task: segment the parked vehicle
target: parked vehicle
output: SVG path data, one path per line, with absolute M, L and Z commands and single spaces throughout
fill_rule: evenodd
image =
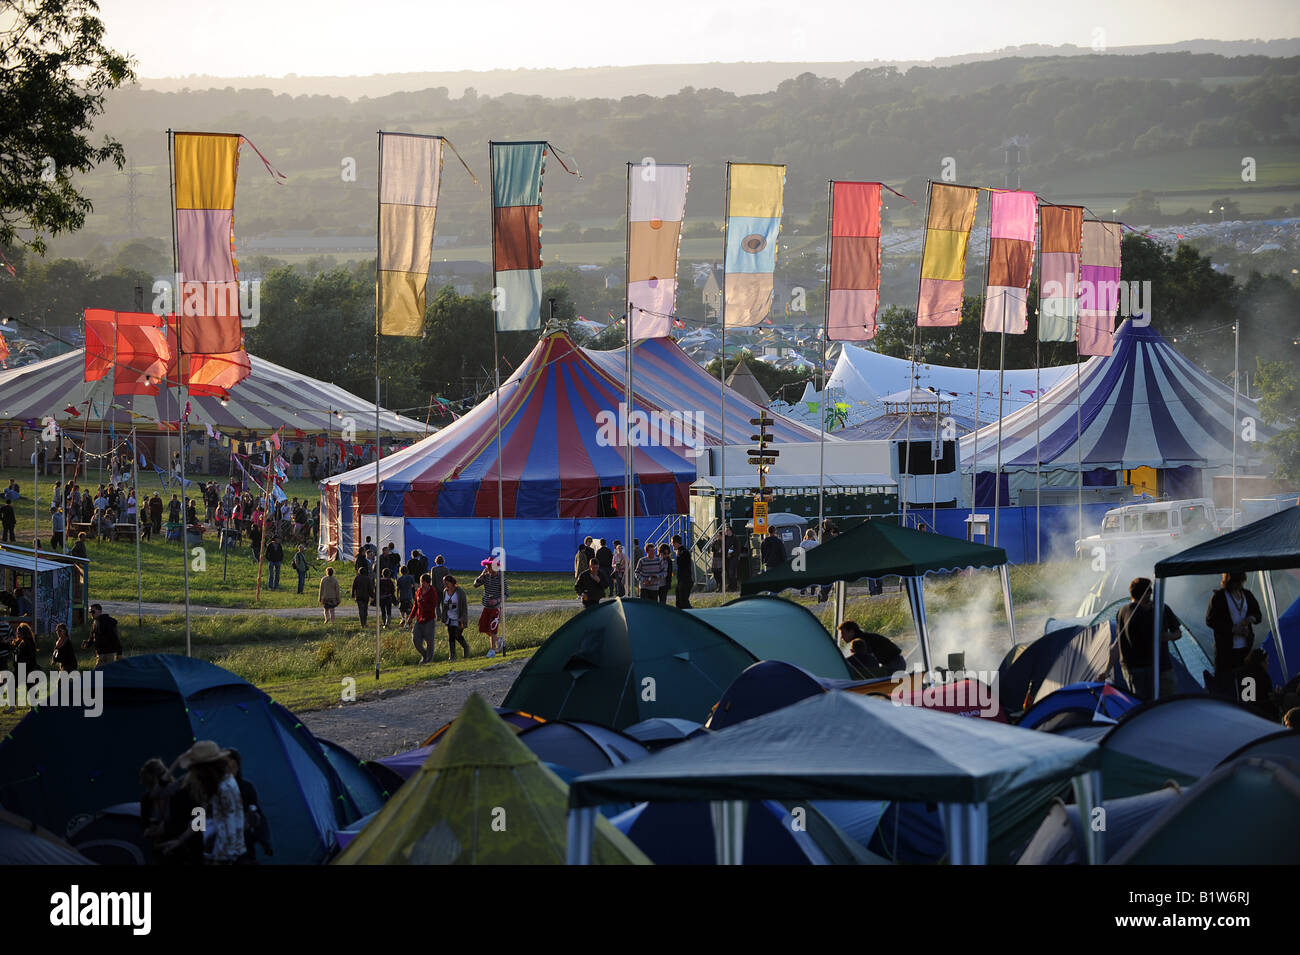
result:
M 1212 500 L 1203 498 L 1127 505 L 1107 511 L 1102 521 L 1100 533 L 1076 541 L 1076 556 L 1087 559 L 1096 557 L 1103 552 L 1108 561 L 1120 560 L 1174 541 L 1199 536 L 1210 536 L 1219 532 L 1217 515 Z

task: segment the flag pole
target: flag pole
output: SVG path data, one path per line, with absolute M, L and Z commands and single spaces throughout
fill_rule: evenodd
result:
M 39 483 L 40 457 L 43 432 L 38 426 L 34 431 L 33 473 L 34 477 L 33 488 L 33 566 L 32 589 L 32 629 L 34 634 L 38 632 L 39 586 Z
M 927 232 L 929 211 L 931 203 L 933 180 L 927 180 L 925 211 L 922 220 L 922 237 L 921 260 L 918 267 L 918 282 L 917 305 L 914 327 L 913 365 L 909 373 L 909 382 L 908 386 L 910 399 L 914 371 L 916 344 L 919 340 L 920 302 L 922 284 L 924 280 L 922 276 L 924 263 L 924 245 Z M 903 516 L 902 522 L 905 527 L 905 492 L 899 497 L 902 503 L 901 512 Z M 910 471 L 910 431 L 907 459 Z M 900 480 L 906 482 L 906 475 L 900 475 Z M 909 429 L 911 416 L 909 404 Z M 972 506 L 974 501 L 972 488 Z M 978 429 L 978 420 L 975 425 Z
M 722 563 L 720 579 L 720 593 L 722 601 L 726 603 L 727 565 L 727 541 L 726 537 L 727 521 L 726 472 L 726 288 L 729 277 L 726 258 L 729 235 L 729 218 L 732 161 L 728 161 L 726 167 L 726 181 L 724 193 L 724 236 L 723 285 L 719 308 L 721 335 L 721 345 L 719 378 L 721 397 L 720 409 L 721 417 L 720 442 L 721 523 L 719 527 L 719 542 Z
M 827 386 L 826 363 L 827 341 L 829 330 L 829 309 L 831 274 L 831 254 L 834 192 L 835 180 L 829 180 L 825 261 L 827 278 L 819 371 L 821 378 L 821 388 L 819 396 L 819 470 L 817 538 L 820 542 L 825 520 L 824 515 L 824 475 L 825 431 L 827 404 Z
M 977 340 L 977 359 L 975 397 L 975 439 L 973 445 L 971 512 L 973 517 L 976 507 L 976 493 L 978 473 L 979 434 L 982 428 L 980 417 L 981 392 L 980 383 L 982 367 L 982 341 L 984 330 L 983 314 L 987 301 L 987 294 L 991 246 L 991 226 L 992 212 L 990 191 L 989 214 L 986 242 L 986 271 L 979 318 L 979 328 Z
M 1036 308 L 1035 339 L 1035 369 L 1036 375 L 1035 394 L 1035 545 L 1036 563 L 1041 563 L 1041 365 L 1042 303 L 1043 299 L 1042 276 L 1042 252 L 1043 236 L 1041 203 L 1039 201 L 1037 211 L 1039 227 L 1037 233 L 1038 304 Z
M 633 566 L 638 557 L 633 551 L 633 537 L 635 524 L 634 467 L 630 436 L 633 395 L 632 380 L 633 356 L 633 304 L 631 299 L 630 250 L 631 219 L 630 196 L 632 163 L 627 163 L 625 242 L 625 370 L 624 393 L 625 414 L 622 438 L 624 442 L 625 471 L 624 500 L 625 547 L 624 574 L 624 591 L 627 596 L 633 596 Z
M 186 401 L 185 394 L 183 337 L 181 325 L 183 318 L 184 308 L 176 308 L 176 361 L 178 391 L 177 428 L 181 471 L 180 478 L 181 515 L 181 552 L 183 568 L 186 639 L 186 657 L 192 656 L 190 605 L 188 531 L 186 485 L 186 454 L 184 409 Z M 167 130 L 169 163 L 169 183 L 171 203 L 171 220 L 173 255 L 173 275 L 178 277 L 177 286 L 173 291 L 177 300 L 182 296 L 179 279 L 179 259 L 178 252 L 175 168 L 174 155 L 174 131 Z
M 138 465 L 139 453 L 136 436 L 136 427 L 133 422 L 132 429 L 132 473 L 133 493 L 136 500 L 136 525 L 135 529 L 136 545 L 138 626 L 143 627 L 142 600 L 141 543 L 141 526 L 140 522 L 141 506 L 138 484 Z
M 1002 301 L 1002 324 L 1000 336 L 1000 355 L 998 379 L 998 407 L 997 442 L 995 476 L 994 533 L 994 546 L 999 546 L 1000 487 L 1002 451 L 1004 378 L 1008 290 L 1003 290 L 1000 294 Z
M 375 334 L 375 376 L 376 398 L 375 405 L 376 445 L 375 468 L 376 483 L 375 492 L 375 516 L 376 524 L 375 543 L 377 550 L 381 539 L 380 520 L 382 494 L 381 483 L 381 461 L 380 386 L 380 325 L 379 246 L 381 242 L 381 220 L 383 161 L 383 131 L 377 131 L 377 204 L 376 208 L 377 240 L 377 252 L 375 266 L 375 299 L 376 311 Z M 381 634 L 382 598 L 380 594 L 379 568 L 377 558 L 373 580 L 376 602 L 376 613 L 375 680 L 380 680 L 382 639 Z
M 504 656 L 506 604 L 506 556 L 504 540 L 504 525 L 503 458 L 501 434 L 501 384 L 499 362 L 499 312 L 493 315 L 493 334 L 496 434 L 497 467 L 498 531 L 499 563 L 497 569 L 500 575 L 500 605 L 497 620 L 497 634 Z M 496 182 L 494 165 L 490 162 L 490 174 L 492 178 L 491 199 L 493 212 L 492 225 L 492 262 L 494 283 L 497 269 L 497 257 L 495 237 L 496 225 Z M 489 650 L 495 650 L 493 635 L 489 634 Z M 494 143 L 489 143 L 491 161 Z

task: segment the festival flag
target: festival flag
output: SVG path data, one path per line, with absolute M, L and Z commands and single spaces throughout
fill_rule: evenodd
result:
M 1027 331 L 1028 290 L 1032 277 L 1035 237 L 1037 229 L 1037 197 L 1032 191 L 996 191 L 991 194 L 990 215 L 990 244 L 988 252 L 988 270 L 983 322 L 983 331 L 1022 334 Z
M 132 395 L 158 395 L 172 358 L 170 342 L 163 327 L 163 319 L 151 313 L 129 313 L 119 312 L 114 314 L 115 333 L 114 338 L 113 392 L 115 396 Z
M 254 150 L 277 182 L 284 178 L 243 135 L 228 133 L 174 133 L 173 142 L 174 212 L 177 264 L 175 313 L 181 317 L 173 350 L 179 354 L 224 357 L 227 365 L 237 370 L 248 369 L 248 359 L 243 350 L 242 306 L 234 248 L 233 214 L 239 151 L 244 143 Z M 188 383 L 184 362 L 179 363 L 183 382 Z
M 380 334 L 414 336 L 421 334 L 425 318 L 426 295 L 443 161 L 443 138 L 380 132 L 378 263 L 378 320 Z
M 948 327 L 958 325 L 961 318 L 967 247 L 974 221 L 978 196 L 977 188 L 931 182 L 929 206 L 922 257 L 917 315 L 917 324 L 922 327 Z
M 233 215 L 239 148 L 242 137 L 238 134 L 176 133 L 174 137 L 175 212 L 178 282 L 176 310 L 187 319 L 182 326 L 182 351 L 212 354 L 235 352 L 242 347 L 237 280 L 237 264 L 234 257 Z
M 736 326 L 753 326 L 761 324 L 770 313 L 773 296 L 773 281 L 783 203 L 783 191 L 786 169 L 785 165 L 728 163 L 728 196 L 724 274 L 724 322 Z
M 881 273 L 881 184 L 873 182 L 831 182 L 830 261 L 828 275 L 828 302 L 827 339 L 837 341 L 865 341 L 875 337 Z
M 1043 205 L 1040 210 L 1041 224 L 1039 341 L 1064 342 L 1076 340 L 1079 305 L 1079 275 L 1081 264 L 1083 220 L 1084 209 L 1080 206 Z
M 246 352 L 242 351 L 227 355 L 209 355 L 197 354 L 184 356 L 186 382 L 191 395 L 228 397 L 231 389 L 251 374 L 251 363 Z
M 546 142 L 490 143 L 493 210 L 492 228 L 494 284 L 493 297 L 498 331 L 525 331 L 539 329 L 542 295 L 541 275 L 541 187 L 545 168 Z
M 676 305 L 676 289 L 680 239 L 691 166 L 684 164 L 629 164 L 628 211 L 628 299 L 632 312 L 630 333 L 632 340 L 669 336 Z
M 1082 239 L 1078 348 L 1079 355 L 1108 356 L 1112 354 L 1112 343 L 1121 269 L 1121 244 L 1122 226 L 1119 222 L 1084 221 Z
M 102 380 L 112 368 L 114 357 L 115 335 L 115 311 L 106 309 L 85 309 L 84 314 L 85 368 L 84 381 L 89 382 Z

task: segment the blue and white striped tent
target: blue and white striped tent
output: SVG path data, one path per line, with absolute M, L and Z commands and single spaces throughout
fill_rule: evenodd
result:
M 1038 404 L 1031 403 L 1001 419 L 1001 465 L 1003 472 L 1034 471 L 1038 460 L 1048 484 L 1047 472 L 1069 472 L 1070 485 L 1081 463 L 1084 472 L 1102 469 L 1116 471 L 1140 468 L 1213 470 L 1232 467 L 1234 450 L 1233 388 L 1218 381 L 1180 354 L 1151 325 L 1137 326 L 1127 319 L 1116 332 L 1112 356 L 1088 359 L 1077 376 L 1068 376 L 1041 397 L 1041 422 Z M 994 472 L 997 468 L 999 427 L 996 422 L 961 440 L 962 471 Z M 1236 419 L 1255 419 L 1256 441 L 1237 440 L 1236 458 L 1239 469 L 1257 466 L 1264 461 L 1263 446 L 1274 431 L 1264 426 L 1256 403 L 1238 394 Z

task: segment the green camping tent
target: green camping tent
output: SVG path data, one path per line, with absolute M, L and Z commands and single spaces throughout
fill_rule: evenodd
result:
M 925 575 L 980 567 L 998 568 L 1001 575 L 1004 602 L 1013 646 L 1015 642 L 1014 617 L 1005 549 L 911 529 L 881 520 L 870 520 L 808 551 L 797 550 L 791 560 L 742 583 L 742 594 L 749 595 L 814 585 L 898 576 L 903 580 L 915 623 L 925 671 L 930 672 L 931 660 L 922 583 Z M 837 603 L 837 624 L 843 615 L 843 596 Z
M 1275 761 L 1245 757 L 1223 765 L 1195 785 L 1185 796 L 1165 808 L 1111 859 L 1112 864 L 1145 865 L 1294 865 L 1300 862 L 1300 766 L 1288 760 Z
M 618 598 L 584 610 L 557 629 L 525 664 L 501 705 L 553 720 L 587 721 L 618 729 L 655 717 L 674 717 L 703 723 L 729 684 L 758 657 L 704 620 L 657 602 L 633 598 Z
M 340 855 L 334 864 L 560 864 L 565 862 L 567 786 L 532 754 L 479 695 L 472 694 L 439 747 Z M 598 864 L 650 864 L 635 845 L 602 818 L 597 823 L 591 859 Z
M 798 665 L 816 676 L 830 679 L 855 679 L 836 643 L 817 617 L 803 605 L 778 597 L 764 595 L 737 599 L 721 607 L 693 609 L 687 612 L 726 634 L 760 660 L 777 660 Z

